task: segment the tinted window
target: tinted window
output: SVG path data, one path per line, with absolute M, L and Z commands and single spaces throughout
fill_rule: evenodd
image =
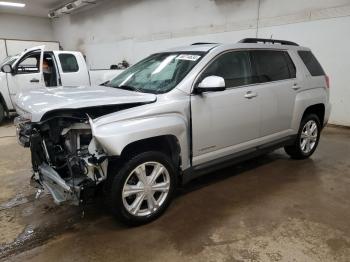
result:
M 218 58 L 212 63 L 209 66 L 201 77 L 200 81 L 208 76 L 219 76 L 225 78 L 225 83 L 227 87 L 234 87 L 253 83 L 252 72 L 249 52 L 245 51 L 237 51 L 235 52 L 225 53 Z
M 298 53 L 304 63 L 312 76 L 322 76 L 326 74 L 320 64 L 312 53 L 311 51 L 298 51 Z
M 284 51 L 262 50 L 258 50 L 254 51 L 251 51 L 256 65 L 256 72 L 261 82 L 277 81 L 286 79 L 295 78 L 295 68 L 288 54 Z
M 60 64 L 61 62 L 62 69 L 64 73 L 75 72 L 79 71 L 79 67 L 75 56 L 72 54 L 59 54 Z

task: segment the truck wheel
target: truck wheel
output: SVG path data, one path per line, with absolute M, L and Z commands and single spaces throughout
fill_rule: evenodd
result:
M 0 125 L 2 123 L 5 117 L 5 110 L 3 105 L 2 104 L 1 102 L 0 104 Z
M 128 225 L 134 226 L 147 223 L 159 217 L 166 209 L 169 205 L 173 197 L 175 190 L 177 177 L 174 166 L 168 156 L 160 152 L 152 151 L 148 151 L 137 155 L 127 161 L 114 177 L 110 189 L 107 200 L 111 208 L 113 214 L 122 222 Z
M 313 154 L 317 147 L 319 142 L 321 130 L 321 126 L 320 121 L 317 115 L 313 114 L 309 114 L 302 119 L 298 134 L 296 140 L 293 145 L 289 146 L 285 146 L 285 152 L 289 155 L 294 159 L 304 159 L 308 158 Z

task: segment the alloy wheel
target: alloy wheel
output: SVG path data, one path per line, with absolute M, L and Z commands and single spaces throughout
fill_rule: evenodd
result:
M 170 176 L 168 170 L 161 164 L 157 162 L 147 162 L 139 165 L 130 173 L 123 187 L 122 194 L 123 204 L 126 210 L 131 214 L 135 216 L 147 216 L 152 214 L 160 208 L 165 201 L 168 195 L 170 187 Z
M 301 133 L 300 140 L 300 147 L 303 153 L 305 154 L 309 154 L 314 148 L 317 142 L 318 136 L 318 128 L 317 123 L 313 120 L 309 120 L 304 126 Z

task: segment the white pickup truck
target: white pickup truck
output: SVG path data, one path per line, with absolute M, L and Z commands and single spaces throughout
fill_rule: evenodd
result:
M 81 86 L 98 85 L 110 80 L 119 74 L 122 70 L 99 70 L 89 71 L 86 64 L 84 57 L 80 52 L 66 51 L 45 51 L 45 46 L 40 46 L 25 50 L 22 54 L 10 57 L 4 60 L 0 65 L 1 70 L 0 75 L 0 124 L 11 112 L 15 112 L 13 101 L 17 93 L 25 89 L 54 88 L 58 86 Z

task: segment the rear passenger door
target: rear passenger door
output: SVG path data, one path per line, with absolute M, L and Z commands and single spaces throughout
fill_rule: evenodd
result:
M 260 136 L 263 138 L 268 136 L 272 140 L 281 137 L 281 138 L 292 132 L 292 120 L 296 95 L 299 88 L 299 83 L 296 77 L 296 68 L 288 52 L 283 50 L 252 50 L 251 52 L 257 75 L 260 81 L 259 90 L 259 95 L 261 102 L 261 123 Z
M 58 67 L 62 86 L 86 86 L 90 85 L 90 81 L 89 74 L 87 68 L 86 63 L 81 53 L 77 52 L 55 51 L 54 52 L 55 57 L 58 62 Z

